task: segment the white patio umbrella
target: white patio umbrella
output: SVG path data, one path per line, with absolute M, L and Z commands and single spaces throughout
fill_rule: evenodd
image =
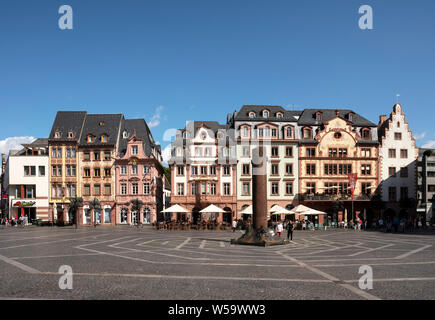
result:
M 253 210 L 252 205 L 249 205 L 249 206 L 242 210 L 241 213 L 242 214 L 249 214 L 247 215 L 253 214 Z
M 172 213 L 188 213 L 189 211 L 177 204 L 166 209 L 161 211 L 163 213 L 167 212 Z
M 212 204 L 210 205 L 204 209 L 199 212 L 203 213 L 224 213 L 226 212 L 222 209 Z
M 282 207 L 278 205 L 274 205 L 270 210 L 271 213 L 273 213 L 277 211 L 283 210 L 285 208 L 282 208 Z
M 279 209 L 281 210 L 275 211 L 272 213 L 273 215 L 278 214 L 276 215 L 281 214 L 288 215 L 293 214 L 297 214 L 296 212 L 289 210 L 288 210 L 284 208 Z
M 313 209 L 311 209 L 303 213 L 305 215 L 324 215 L 327 213 Z
M 224 213 L 225 211 L 218 207 L 212 204 L 210 205 L 204 209 L 199 212 L 202 213 L 208 213 L 208 218 L 210 218 L 212 213 Z M 214 219 L 216 219 L 216 215 L 212 215 L 214 216 Z
M 308 211 L 312 209 L 303 205 L 299 205 L 292 209 L 295 213 L 302 214 L 303 214 Z

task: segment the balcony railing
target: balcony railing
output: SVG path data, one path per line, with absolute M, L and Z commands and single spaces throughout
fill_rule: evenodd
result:
M 300 200 L 311 201 L 338 201 L 336 200 L 343 201 L 351 201 L 352 199 L 351 195 L 345 194 L 299 194 L 298 197 Z M 355 201 L 369 201 L 372 199 L 373 195 L 367 195 L 364 194 L 360 195 L 355 195 L 354 198 Z

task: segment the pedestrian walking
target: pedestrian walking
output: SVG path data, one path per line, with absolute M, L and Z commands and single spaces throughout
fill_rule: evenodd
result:
M 283 230 L 283 226 L 281 222 L 282 221 L 279 221 L 276 226 L 276 232 L 278 235 L 278 237 L 282 237 L 281 236 Z
M 234 219 L 232 222 L 232 231 L 235 232 L 237 227 L 237 220 Z
M 290 239 L 292 242 L 293 236 L 294 225 L 292 221 L 290 220 L 288 224 L 287 225 L 287 239 Z

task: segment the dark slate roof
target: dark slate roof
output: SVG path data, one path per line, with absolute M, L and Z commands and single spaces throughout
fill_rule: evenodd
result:
M 302 113 L 298 121 L 298 125 L 308 125 L 312 126 L 315 125 L 319 125 L 324 122 L 332 119 L 336 117 L 336 111 L 340 112 L 338 116 L 348 121 L 349 121 L 348 116 L 349 113 L 354 113 L 354 121 L 352 122 L 354 126 L 367 127 L 376 127 L 378 126 L 360 115 L 356 113 L 352 110 L 346 109 L 305 109 Z M 322 120 L 320 124 L 315 118 L 315 115 L 318 111 L 322 112 Z
M 115 146 L 117 142 L 119 132 L 123 116 L 122 114 L 88 114 L 86 117 L 81 136 L 79 144 L 81 146 L 102 146 L 106 145 Z M 92 135 L 96 138 L 93 143 L 87 143 L 87 137 L 90 133 Z M 100 137 L 105 133 L 108 137 L 107 143 L 102 143 Z M 104 125 L 100 125 L 101 122 Z
M 244 105 L 239 111 L 235 113 L 234 121 L 260 121 L 264 122 L 271 121 L 298 121 L 295 117 L 300 115 L 303 111 L 290 111 L 285 109 L 281 106 L 257 105 Z M 264 118 L 260 113 L 264 110 L 269 110 L 270 112 L 269 118 Z M 257 115 L 253 118 L 249 118 L 249 113 L 253 111 Z M 283 118 L 277 118 L 276 115 L 279 112 L 283 113 Z
M 80 139 L 80 135 L 86 115 L 86 111 L 59 111 L 57 113 L 48 140 L 65 141 L 77 141 Z M 57 130 L 61 133 L 61 139 L 54 139 L 54 135 Z M 72 131 L 74 135 L 74 138 L 68 140 L 67 136 L 69 131 Z
M 48 138 L 39 138 L 34 141 L 28 144 L 22 144 L 23 147 L 48 147 Z
M 161 150 L 159 144 L 157 147 L 153 139 L 152 134 L 145 120 L 143 119 L 125 119 L 121 125 L 121 129 L 119 145 L 119 151 L 121 158 L 126 153 L 127 143 L 128 139 L 133 135 L 133 131 L 136 131 L 136 137 L 137 137 L 143 140 L 143 148 L 146 156 L 150 156 L 152 148 L 155 147 L 157 151 Z M 127 133 L 127 138 L 122 137 L 125 130 Z

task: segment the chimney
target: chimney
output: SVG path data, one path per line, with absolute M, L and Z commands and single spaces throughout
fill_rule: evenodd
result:
M 386 120 L 386 115 L 381 115 L 379 116 L 379 120 L 378 127 L 380 127 Z

